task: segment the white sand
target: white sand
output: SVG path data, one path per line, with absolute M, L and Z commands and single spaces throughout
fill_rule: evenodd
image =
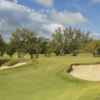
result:
M 22 62 L 24 63 L 19 63 L 12 66 L 2 66 L 1 65 L 0 70 L 4 69 L 13 68 L 11 67 L 16 67 L 26 64 L 26 62 Z
M 100 81 L 100 64 L 95 64 L 97 65 L 73 65 L 72 68 L 73 70 L 70 72 L 68 73 L 75 77 L 82 79 L 94 81 Z

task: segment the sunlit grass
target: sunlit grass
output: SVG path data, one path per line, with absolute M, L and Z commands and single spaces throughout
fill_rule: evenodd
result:
M 45 55 L 40 55 L 39 59 L 35 60 L 30 60 L 30 56 L 28 54 L 24 57 L 27 59 L 29 59 L 29 63 L 25 65 L 23 65 L 19 67 L 9 69 L 1 70 L 0 71 L 0 100 L 100 100 L 100 82 L 92 82 L 78 79 L 71 76 L 67 73 L 68 64 L 69 65 L 75 63 L 91 63 L 100 62 L 100 57 L 94 58 L 92 54 L 79 54 L 79 55 L 75 57 L 69 56 L 71 55 L 61 56 L 55 56 L 54 54 L 49 58 L 50 57 L 45 57 Z M 5 55 L 5 57 L 1 59 L 16 59 L 17 57 L 17 53 L 16 53 L 13 58 L 9 58 L 9 56 Z

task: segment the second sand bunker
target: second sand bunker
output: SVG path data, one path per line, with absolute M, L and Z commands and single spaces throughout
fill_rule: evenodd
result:
M 72 70 L 68 73 L 75 77 L 86 80 L 95 81 L 100 81 L 100 64 L 95 64 L 97 65 L 73 65 L 72 68 Z

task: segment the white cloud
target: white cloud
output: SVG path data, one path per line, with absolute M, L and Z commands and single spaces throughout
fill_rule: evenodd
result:
M 30 9 L 27 7 L 13 3 L 8 1 L 2 0 L 2 2 L 0 4 L 0 15 L 1 13 L 0 17 L 4 18 L 5 16 L 8 20 L 9 18 L 11 22 L 11 20 L 14 21 L 13 19 L 15 19 L 25 22 L 23 21 L 27 21 L 25 20 L 24 19 L 24 18 L 30 20 L 37 20 L 41 22 L 43 21 L 47 21 L 44 19 L 46 19 L 46 15 L 42 14 L 41 12 L 37 12 L 33 9 Z M 13 18 L 12 20 L 11 18 L 12 16 Z M 21 17 L 22 20 L 20 20 Z
M 14 3 L 18 3 L 18 0 L 13 0 Z
M 77 12 L 77 13 L 68 12 L 66 11 L 62 12 L 58 12 L 54 9 L 53 8 L 51 15 L 52 20 L 58 23 L 66 25 L 76 25 L 81 23 L 85 24 L 89 24 L 89 23 L 88 19 L 84 18 L 81 13 Z
M 79 13 L 78 14 L 76 13 L 62 12 L 52 11 L 51 16 L 51 17 L 53 20 L 53 22 L 49 20 L 48 21 L 48 17 L 47 14 L 44 14 L 45 10 L 36 11 L 33 9 L 31 9 L 25 6 L 20 5 L 15 2 L 11 2 L 6 0 L 0 0 L 0 32 L 3 36 L 6 41 L 8 41 L 9 37 L 10 37 L 12 32 L 14 32 L 16 28 L 21 28 L 19 29 L 26 28 L 30 29 L 36 32 L 40 35 L 50 36 L 49 35 L 49 34 L 52 35 L 49 33 L 54 33 L 55 29 L 59 28 L 57 27 L 62 27 L 63 29 L 63 24 L 68 25 L 74 25 L 80 23 L 88 23 L 88 20 L 86 19 Z M 46 2 L 48 0 L 44 1 Z
M 53 0 L 31 0 L 34 1 L 46 7 L 52 7 L 53 5 Z
M 57 28 L 59 27 L 64 28 L 61 24 L 53 23 L 49 23 L 51 24 L 46 24 L 42 25 L 42 29 L 50 33 L 54 33 Z
M 41 28 L 42 24 L 48 23 L 49 21 L 47 19 L 47 15 L 45 14 L 43 14 L 43 10 L 37 11 L 36 11 L 33 9 L 28 8 L 28 7 L 17 4 L 16 3 L 4 0 L 0 0 L 0 32 L 6 40 L 7 42 L 12 32 L 15 31 L 16 28 L 21 28 L 19 29 L 26 28 L 30 29 L 38 33 L 42 30 Z
M 92 33 L 90 34 L 92 38 L 93 36 L 93 38 L 98 40 L 99 38 L 100 40 L 100 34 L 98 33 Z
M 97 36 L 100 36 L 100 34 L 97 33 L 93 33 L 90 35 L 95 36 L 93 35 Z
M 99 2 L 100 2 L 100 0 L 93 0 L 93 2 L 96 2 L 94 3 Z

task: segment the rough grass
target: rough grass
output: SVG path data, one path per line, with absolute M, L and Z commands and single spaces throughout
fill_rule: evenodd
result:
M 0 66 L 5 63 L 11 60 L 0 60 Z
M 75 78 L 68 74 L 67 71 L 69 69 L 69 65 L 77 63 L 81 64 L 100 62 L 100 58 L 99 57 L 95 58 L 90 54 L 81 54 L 76 57 L 73 57 L 69 55 L 64 56 L 53 56 L 49 58 L 47 58 L 43 55 L 39 57 L 41 58 L 37 60 L 30 60 L 28 64 L 18 67 L 10 69 L 1 70 L 0 73 L 0 100 L 100 100 L 100 82 L 95 82 L 87 81 Z M 29 58 L 28 54 L 25 58 Z M 16 57 L 16 56 L 17 55 L 13 56 Z
M 26 59 L 13 59 L 15 60 L 7 61 L 7 62 L 2 65 L 4 66 L 12 66 L 16 64 L 21 63 L 26 61 Z

